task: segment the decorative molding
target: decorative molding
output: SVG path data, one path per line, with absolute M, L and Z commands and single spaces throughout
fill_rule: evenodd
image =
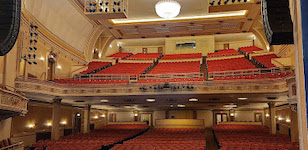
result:
M 22 93 L 14 88 L 2 85 L 0 87 L 0 109 L 3 110 L 11 111 L 21 114 L 19 115 L 24 115 L 28 112 L 27 108 L 28 100 Z M 14 90 L 9 90 L 12 89 Z

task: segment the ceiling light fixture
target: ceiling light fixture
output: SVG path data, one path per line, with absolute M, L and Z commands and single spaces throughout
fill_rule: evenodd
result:
M 156 2 L 155 8 L 157 15 L 161 17 L 162 18 L 168 19 L 173 18 L 174 18 L 179 15 L 181 9 L 181 5 L 176 1 L 172 0 L 162 0 L 157 3 Z
M 110 101 L 105 99 L 103 100 L 102 100 L 99 102 L 107 103 Z
M 249 98 L 236 98 L 239 100 L 247 100 Z
M 198 99 L 196 98 L 191 98 L 190 97 L 189 102 L 198 102 Z
M 155 102 L 155 99 L 151 98 L 145 100 L 148 102 Z
M 185 106 L 186 105 L 180 104 L 176 105 L 180 108 L 184 108 Z

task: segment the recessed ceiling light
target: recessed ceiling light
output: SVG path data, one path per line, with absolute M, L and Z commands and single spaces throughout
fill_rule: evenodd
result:
M 110 101 L 105 99 L 104 100 L 100 100 L 100 102 L 106 103 Z
M 151 98 L 145 100 L 148 102 L 155 102 L 155 99 Z
M 200 101 L 196 98 L 191 98 L 190 97 L 189 102 L 197 102 Z
M 247 100 L 249 98 L 245 98 L 244 97 L 240 98 L 236 98 L 239 100 Z
M 181 104 L 176 105 L 181 108 L 185 107 L 185 105 Z
M 228 108 L 233 108 L 238 106 L 236 105 L 223 105 L 223 107 Z

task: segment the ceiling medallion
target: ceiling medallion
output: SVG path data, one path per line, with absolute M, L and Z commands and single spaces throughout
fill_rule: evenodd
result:
M 172 0 L 162 0 L 158 2 L 155 6 L 155 8 L 157 15 L 161 17 L 161 18 L 170 19 L 175 17 L 179 15 L 181 9 L 181 5 L 176 1 Z

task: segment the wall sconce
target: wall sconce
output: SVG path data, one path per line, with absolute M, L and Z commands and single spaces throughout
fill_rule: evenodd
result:
M 35 124 L 29 124 L 27 125 L 26 126 L 26 127 L 31 128 L 31 129 L 35 127 Z
M 236 115 L 234 113 L 230 113 L 230 116 L 234 117 Z
M 279 121 L 285 120 L 285 118 L 279 117 L 278 118 Z
M 104 114 L 102 114 L 101 117 L 104 118 L 107 116 Z
M 57 69 L 61 69 L 63 68 L 59 65 L 58 64 Z
M 92 117 L 95 119 L 98 119 L 99 117 L 97 115 Z
M 82 115 L 79 113 L 75 116 L 80 117 Z
M 62 125 L 66 125 L 67 123 L 67 121 L 61 121 L 60 124 Z
M 44 61 L 46 59 L 43 57 L 41 57 L 40 60 Z
M 264 116 L 268 117 L 271 115 L 267 114 Z
M 138 116 L 137 112 L 136 114 L 135 112 L 134 116 Z
M 286 119 L 286 122 L 290 123 L 292 121 L 290 119 Z
M 44 124 L 48 127 L 52 126 L 52 123 L 50 122 L 48 122 Z

